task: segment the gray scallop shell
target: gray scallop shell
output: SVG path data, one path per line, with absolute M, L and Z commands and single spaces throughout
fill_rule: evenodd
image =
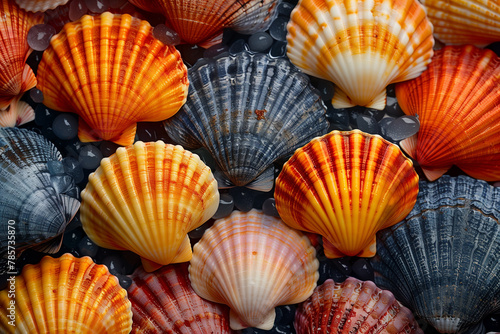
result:
M 190 84 L 187 102 L 177 114 L 165 121 L 166 130 L 172 139 L 186 148 L 192 149 L 203 146 L 210 152 L 225 176 L 225 180 L 218 177 L 219 187 L 232 186 L 246 186 L 257 190 L 268 191 L 272 189 L 274 181 L 274 173 L 273 162 L 288 156 L 315 137 L 326 134 L 329 124 L 325 117 L 326 109 L 317 92 L 310 84 L 309 79 L 285 58 L 276 59 L 264 54 L 252 54 L 248 52 L 243 52 L 233 56 L 226 56 L 214 60 L 204 59 L 188 71 Z
M 500 309 L 500 188 L 496 188 L 483 181 L 464 176 L 456 177 L 445 176 L 434 182 L 421 181 L 419 194 L 415 207 L 403 221 L 378 233 L 377 254 L 373 262 L 376 284 L 385 289 L 391 290 L 401 302 L 442 333 L 485 333 L 481 321 L 483 317 Z
M 17 252 L 29 247 L 37 245 L 38 250 L 55 253 L 59 248 L 62 234 L 65 228 L 79 208 L 80 204 L 78 200 L 63 193 L 54 178 L 49 173 L 47 162 L 52 161 L 61 161 L 62 158 L 56 147 L 41 135 L 29 130 L 16 128 L 0 128 L 0 239 L 1 245 L 0 254 L 5 255 L 14 241 Z M 70 190 L 71 186 L 62 191 Z M 16 232 L 9 233 L 9 229 Z

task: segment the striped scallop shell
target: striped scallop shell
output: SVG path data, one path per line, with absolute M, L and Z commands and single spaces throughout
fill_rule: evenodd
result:
M 175 146 L 158 141 L 149 143 L 137 142 L 132 146 L 118 148 L 114 154 L 102 160 L 99 168 L 89 176 L 89 182 L 81 194 L 82 200 L 80 218 L 85 232 L 95 243 L 102 247 L 121 250 L 130 250 L 141 256 L 146 271 L 153 271 L 166 264 L 190 261 L 192 254 L 191 245 L 187 233 L 203 224 L 216 212 L 219 202 L 219 195 L 216 182 L 209 167 L 204 164 L 197 155 L 185 150 L 180 146 Z
M 210 302 L 198 296 L 190 285 L 187 262 L 165 266 L 152 273 L 145 272 L 142 268 L 138 268 L 131 277 L 133 281 L 128 290 L 128 297 L 132 304 L 133 318 L 133 326 L 132 333 L 162 334 L 167 333 L 190 334 L 228 334 L 233 332 L 229 327 L 229 308 L 225 305 Z
M 13 100 L 18 101 L 24 92 L 35 86 L 37 81 L 34 74 L 29 65 L 25 63 L 31 51 L 27 41 L 27 36 L 28 32 L 32 26 L 43 23 L 43 16 L 29 13 L 18 7 L 14 0 L 3 0 L 0 5 L 0 12 L 2 16 L 0 23 L 0 115 L 6 110 Z M 5 124 L 2 126 L 14 126 L 15 124 Z
M 448 171 L 454 164 L 470 176 L 488 181 L 500 181 L 500 98 L 500 59 L 492 51 L 477 48 L 473 46 L 449 46 L 437 51 L 429 67 L 419 78 L 396 85 L 396 94 L 399 104 L 404 112 L 409 115 L 419 115 L 420 129 L 416 135 L 402 141 L 400 145 L 420 166 L 429 180 L 435 180 Z
M 362 281 L 349 276 L 343 283 L 336 283 L 330 279 L 326 280 L 322 285 L 317 287 L 312 295 L 304 302 L 299 305 L 295 317 L 294 326 L 298 334 L 321 334 L 334 333 L 341 334 L 356 333 L 360 334 L 367 333 L 375 334 L 379 333 L 394 334 L 423 334 L 410 310 L 400 304 L 389 290 L 380 290 L 372 281 Z
M 120 15 L 106 12 L 97 17 L 85 15 L 80 19 L 65 25 L 61 32 L 52 38 L 49 48 L 45 50 L 37 71 L 38 87 L 43 93 L 45 106 L 60 111 L 76 112 L 80 116 L 78 137 L 83 142 L 103 140 L 109 140 L 121 145 L 131 145 L 134 140 L 137 122 L 160 121 L 174 115 L 185 102 L 188 88 L 187 71 L 178 51 L 174 47 L 165 45 L 153 37 L 152 28 L 149 23 L 126 14 Z
M 132 317 L 131 304 L 127 297 L 127 291 L 120 286 L 116 277 L 110 274 L 106 266 L 95 264 L 90 257 L 75 258 L 72 254 L 67 253 L 56 259 L 46 256 L 37 265 L 26 265 L 21 274 L 15 278 L 15 294 L 14 299 L 10 299 L 8 290 L 0 290 L 0 330 L 4 333 L 75 333 L 84 334 L 105 333 L 128 334 L 132 327 Z M 6 317 L 10 304 L 15 300 L 15 327 L 9 324 L 10 319 Z
M 500 41 L 500 2 L 489 0 L 421 0 L 422 3 L 426 10 L 427 15 L 434 28 L 434 36 L 445 44 L 472 44 L 481 47 L 485 46 L 496 41 Z
M 377 254 L 372 263 L 375 270 L 375 281 L 378 286 L 392 291 L 399 300 L 413 310 L 415 315 L 433 326 L 441 333 L 485 333 L 481 320 L 486 316 L 500 310 L 500 188 L 496 188 L 483 181 L 464 176 L 454 178 L 446 175 L 434 182 L 421 181 L 419 195 L 413 211 L 400 223 L 380 232 Z
M 207 230 L 199 242 L 194 246 L 193 255 L 189 269 L 189 274 L 192 286 L 198 295 L 213 302 L 227 304 L 230 308 L 230 325 L 233 330 L 249 327 L 256 327 L 262 329 L 271 329 L 275 321 L 275 306 L 302 302 L 312 294 L 319 276 L 318 271 L 319 263 L 316 257 L 316 251 L 311 245 L 307 237 L 288 227 L 278 218 L 268 216 L 257 210 L 253 209 L 246 213 L 235 211 L 228 217 L 217 220 L 213 226 Z
M 68 0 L 15 0 L 18 5 L 22 8 L 27 11 L 34 12 L 44 12 L 50 9 L 54 9 L 59 6 L 64 5 L 70 1 Z
M 362 1 L 322 0 L 301 0 L 293 11 L 288 25 L 287 46 L 287 54 L 291 61 L 305 73 L 331 81 L 336 85 L 336 91 L 332 101 L 333 106 L 337 108 L 345 108 L 359 105 L 377 109 L 384 109 L 386 102 L 386 86 L 392 83 L 411 79 L 420 75 L 432 58 L 434 41 L 432 34 L 432 26 L 427 19 L 423 7 L 415 0 L 384 0 Z
M 264 31 L 268 29 L 277 14 L 277 6 L 281 0 L 188 0 L 180 1 L 158 0 L 130 0 L 131 3 L 147 11 L 161 13 L 165 16 L 167 25 L 178 33 L 184 43 L 197 44 L 206 48 L 221 42 L 224 28 L 230 28 L 242 34 L 252 34 L 259 31 Z
M 320 97 L 310 84 L 307 76 L 297 70 L 287 59 L 274 59 L 267 55 L 243 52 L 233 56 L 222 57 L 212 61 L 208 60 L 190 69 L 189 74 L 190 87 L 187 102 L 176 115 L 164 122 L 167 132 L 172 139 L 184 147 L 191 148 L 205 147 L 211 154 L 224 174 L 220 178 L 219 187 L 244 186 L 261 191 L 270 191 L 274 184 L 274 161 L 288 156 L 315 137 L 326 133 L 329 124 L 325 117 L 326 109 Z
M 322 235 L 326 257 L 333 258 L 348 256 L 370 257 L 375 254 L 376 240 L 375 235 L 377 231 L 395 224 L 405 217 L 411 210 L 416 200 L 418 189 L 418 177 L 413 167 L 411 160 L 405 157 L 397 146 L 376 135 L 366 134 L 358 130 L 347 132 L 334 131 L 322 137 L 316 138 L 303 147 L 297 150 L 284 166 L 276 181 L 275 196 L 277 210 L 285 223 L 294 228 Z

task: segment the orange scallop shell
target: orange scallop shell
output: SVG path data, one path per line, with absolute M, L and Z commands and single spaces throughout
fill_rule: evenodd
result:
M 428 179 L 432 181 L 440 177 L 455 165 L 474 178 L 490 181 L 500 181 L 500 59 L 491 50 L 485 50 L 470 46 L 449 46 L 437 51 L 429 67 L 419 78 L 396 85 L 396 94 L 398 102 L 405 113 L 409 115 L 418 115 L 420 122 L 420 130 L 416 135 L 402 141 L 400 145 L 422 168 Z
M 297 150 L 283 168 L 276 181 L 275 196 L 277 210 L 285 223 L 297 229 L 322 235 L 325 255 L 330 258 L 349 256 L 371 257 L 375 255 L 376 245 L 375 235 L 377 231 L 395 224 L 402 220 L 411 210 L 415 204 L 418 191 L 418 176 L 413 168 L 411 160 L 405 157 L 398 147 L 379 136 L 367 134 L 357 130 L 347 132 L 334 131 L 324 136 L 313 139 L 310 143 Z
M 14 300 L 9 295 L 9 290 L 0 291 L 0 332 L 7 333 L 76 333 L 82 334 L 105 333 L 128 334 L 132 328 L 132 315 L 131 304 L 127 297 L 127 291 L 120 286 L 117 278 L 110 274 L 106 266 L 95 264 L 90 257 L 75 258 L 72 254 L 67 253 L 56 259 L 46 255 L 37 265 L 25 265 L 20 276 L 15 276 L 15 287 Z M 15 326 L 8 324 L 11 319 L 7 316 L 8 308 L 11 304 L 15 301 Z
M 427 15 L 434 27 L 434 36 L 445 44 L 470 44 L 482 47 L 487 45 L 496 41 L 500 41 L 500 2 L 496 0 L 421 0 L 422 5 L 426 8 Z
M 176 31 L 184 42 L 190 44 L 197 44 L 203 47 L 209 47 L 222 41 L 222 33 L 224 28 L 230 28 L 243 34 L 251 34 L 260 31 L 264 31 L 268 29 L 274 18 L 277 14 L 277 5 L 279 1 L 273 0 L 189 0 L 181 1 L 159 0 L 130 0 L 130 2 L 138 7 L 151 12 L 161 12 L 166 18 L 166 25 Z
M 0 24 L 0 110 L 5 110 L 14 99 L 19 99 L 23 93 L 36 85 L 36 78 L 30 66 L 25 63 L 32 50 L 31 50 L 27 42 L 27 36 L 28 32 L 32 26 L 43 23 L 43 16 L 29 13 L 18 7 L 14 0 L 3 0 L 0 6 L 0 12 L 2 16 Z
M 37 72 L 38 88 L 44 93 L 44 105 L 55 110 L 79 113 L 79 137 L 82 142 L 108 140 L 121 145 L 131 145 L 134 140 L 137 122 L 164 120 L 176 113 L 186 100 L 188 87 L 187 70 L 178 52 L 174 47 L 165 45 L 153 37 L 152 28 L 149 23 L 126 14 L 120 15 L 106 12 L 96 17 L 85 15 L 77 21 L 65 25 L 61 32 L 53 37 L 49 47 L 44 53 Z

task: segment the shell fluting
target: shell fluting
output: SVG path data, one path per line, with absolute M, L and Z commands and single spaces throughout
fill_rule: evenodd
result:
M 55 110 L 79 113 L 79 137 L 82 142 L 105 140 L 109 140 L 121 145 L 131 145 L 134 140 L 137 122 L 150 121 L 161 121 L 175 114 L 185 102 L 188 88 L 187 70 L 177 50 L 172 46 L 168 46 L 153 37 L 152 28 L 149 23 L 126 14 L 121 15 L 106 12 L 96 17 L 85 15 L 79 20 L 66 24 L 60 33 L 52 38 L 49 48 L 45 50 L 37 71 L 38 87 L 44 94 L 44 105 Z
M 16 3 L 22 8 L 27 11 L 34 12 L 44 12 L 50 9 L 54 9 L 59 6 L 64 5 L 70 1 L 68 0 L 15 0 Z
M 422 0 L 422 5 L 425 7 L 427 15 L 433 25 L 435 37 L 446 44 L 471 44 L 479 47 L 483 47 L 489 44 L 500 40 L 500 3 L 497 1 L 483 0 Z
M 229 217 L 217 220 L 213 226 L 207 230 L 199 242 L 194 246 L 192 258 L 189 269 L 189 275 L 194 291 L 203 298 L 228 305 L 231 309 L 230 314 L 230 325 L 233 330 L 249 327 L 256 327 L 262 329 L 271 329 L 274 323 L 275 315 L 274 308 L 279 305 L 298 303 L 308 298 L 312 293 L 319 275 L 318 271 L 319 263 L 315 256 L 316 252 L 307 238 L 284 224 L 280 219 L 266 215 L 255 209 L 245 213 L 234 211 Z
M 189 261 L 192 255 L 191 246 L 187 233 L 203 224 L 216 212 L 219 202 L 217 184 L 209 167 L 204 164 L 197 155 L 185 150 L 180 146 L 175 146 L 158 141 L 146 143 L 137 142 L 133 145 L 117 149 L 115 154 L 102 160 L 99 168 L 89 176 L 88 184 L 81 194 L 82 202 L 80 217 L 84 230 L 93 241 L 101 247 L 124 250 L 130 250 L 141 256 L 145 269 L 151 271 L 168 264 Z
M 304 145 L 313 138 L 326 133 L 329 125 L 325 117 L 326 109 L 319 96 L 310 84 L 308 78 L 285 59 L 274 59 L 267 55 L 243 52 L 233 56 L 221 57 L 213 61 L 207 60 L 189 69 L 190 88 L 187 102 L 176 115 L 165 121 L 166 130 L 170 137 L 184 147 L 190 148 L 205 147 L 211 154 L 224 174 L 219 186 L 245 186 L 262 191 L 270 191 L 274 183 L 274 171 L 273 162 L 278 159 L 288 157 L 296 149 Z
M 483 181 L 463 176 L 456 177 L 444 176 L 435 182 L 420 181 L 420 194 L 414 208 L 406 218 L 398 224 L 379 232 L 378 239 L 377 255 L 374 259 L 375 279 L 376 284 L 385 289 L 390 289 L 399 300 L 413 310 L 415 315 L 433 326 L 441 333 L 466 333 L 482 328 L 482 318 L 500 310 L 500 226 L 500 188 L 493 187 Z
M 293 11 L 287 27 L 287 55 L 294 64 L 308 74 L 332 81 L 336 86 L 336 91 L 332 101 L 333 106 L 337 108 L 345 108 L 359 105 L 377 109 L 384 109 L 386 102 L 386 85 L 414 78 L 421 74 L 432 57 L 434 41 L 432 34 L 432 25 L 428 22 L 423 7 L 415 0 L 385 0 L 363 1 L 319 0 L 301 0 Z
M 309 298 L 298 306 L 294 323 L 297 334 L 358 333 L 393 333 L 405 333 L 423 334 L 410 310 L 400 304 L 389 290 L 380 290 L 372 281 L 361 281 L 350 276 L 342 283 L 337 283 L 330 279 L 326 280 L 322 285 L 318 286 Z
M 500 130 L 500 92 L 498 88 L 500 81 L 500 59 L 492 51 L 478 48 L 470 46 L 449 46 L 437 51 L 429 67 L 419 78 L 396 85 L 396 96 L 403 111 L 409 115 L 419 115 L 420 129 L 416 135 L 401 142 L 401 146 L 422 168 L 429 180 L 435 180 L 448 171 L 454 164 L 470 176 L 488 181 L 500 181 L 500 138 L 497 134 Z
M 375 235 L 377 231 L 397 223 L 410 212 L 416 200 L 418 189 L 418 176 L 413 168 L 411 160 L 405 157 L 397 146 L 378 136 L 366 134 L 358 130 L 348 132 L 334 131 L 322 137 L 318 137 L 297 151 L 284 166 L 276 181 L 275 196 L 277 209 L 284 222 L 294 228 L 322 235 L 326 257 L 333 258 L 348 256 L 358 256 L 369 257 L 375 255 Z
M 110 274 L 106 266 L 95 264 L 90 257 L 75 258 L 72 254 L 67 253 L 56 259 L 46 256 L 37 265 L 26 265 L 21 274 L 15 278 L 15 326 L 9 325 L 6 315 L 7 309 L 11 300 L 7 290 L 0 291 L 0 328 L 3 332 L 12 333 L 80 333 L 84 334 L 99 333 L 110 333 L 125 334 L 129 333 L 132 327 L 132 317 L 131 304 L 127 297 L 127 291 L 120 286 L 116 277 Z
M 133 281 L 128 290 L 128 296 L 132 304 L 133 318 L 133 326 L 132 333 L 155 333 L 210 334 L 214 333 L 221 334 L 233 333 L 229 326 L 229 308 L 225 305 L 210 302 L 198 296 L 192 288 L 189 280 L 188 269 L 188 263 L 181 263 L 165 266 L 152 273 L 145 272 L 142 268 L 138 268 L 131 277 Z

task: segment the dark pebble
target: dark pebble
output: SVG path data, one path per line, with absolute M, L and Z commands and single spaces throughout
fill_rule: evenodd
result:
M 35 124 L 41 127 L 47 127 L 51 125 L 52 125 L 53 121 L 60 113 L 60 112 L 48 108 L 42 104 L 38 104 L 38 105 L 35 109 Z
M 394 98 L 396 96 L 395 93 L 395 84 L 392 84 L 388 86 L 387 85 L 386 92 L 388 98 L 390 97 Z
M 229 53 L 229 47 L 224 44 L 221 43 L 214 45 L 205 50 L 203 56 L 205 58 L 213 58 L 215 59 Z
M 487 49 L 489 49 L 493 51 L 496 55 L 500 57 L 500 41 L 498 42 L 496 42 L 492 43 L 485 47 Z
M 274 42 L 269 52 L 269 54 L 270 56 L 275 58 L 282 57 L 286 56 L 286 49 L 287 43 L 285 42 L 277 41 L 275 42 Z
M 94 170 L 99 166 L 100 162 L 103 157 L 101 151 L 95 145 L 87 144 L 81 148 L 79 152 L 79 156 L 78 160 L 83 169 Z
M 137 125 L 136 136 L 136 140 L 146 142 L 161 140 L 168 143 L 168 136 L 164 127 L 163 122 L 138 122 Z
M 119 8 L 128 3 L 128 0 L 108 0 L 108 4 L 110 8 Z
M 80 254 L 83 256 L 88 256 L 92 258 L 94 258 L 97 253 L 99 249 L 99 248 L 88 236 L 84 236 L 80 241 L 78 245 L 78 249 Z
M 116 276 L 118 279 L 119 283 L 122 288 L 127 289 L 131 286 L 132 282 L 132 279 L 129 277 L 125 275 L 116 275 Z
M 324 283 L 327 279 L 331 279 L 337 282 L 343 282 L 347 277 L 347 275 L 337 268 L 338 267 L 334 264 L 334 260 L 330 259 L 321 259 L 319 267 L 319 278 L 317 284 L 320 285 Z
M 51 37 L 56 34 L 56 30 L 53 26 L 46 24 L 37 24 L 30 28 L 28 32 L 27 37 L 28 45 L 34 50 L 39 51 L 43 51 L 49 46 Z
M 98 13 L 98 14 L 102 13 L 108 9 L 109 8 L 108 1 L 106 0 L 85 0 L 85 3 L 88 9 L 94 13 Z
M 244 39 L 237 39 L 229 48 L 229 53 L 233 55 L 234 55 L 241 52 L 249 50 L 249 46 L 248 45 Z
M 357 128 L 362 131 L 366 133 L 375 134 L 380 134 L 380 128 L 376 119 L 372 116 L 365 114 L 363 114 L 358 116 L 356 121 L 357 123 Z
M 159 40 L 166 45 L 173 46 L 180 44 L 181 40 L 178 34 L 173 30 L 169 28 L 164 24 L 159 24 L 153 28 L 153 36 L 157 39 Z
M 74 186 L 74 181 L 72 177 L 68 175 L 51 175 L 50 178 L 51 184 L 52 186 L 58 194 L 64 194 L 71 190 Z
M 282 15 L 286 17 L 289 17 L 291 13 L 295 6 L 289 2 L 284 2 L 283 0 L 278 6 L 277 10 L 279 15 Z
M 68 156 L 79 159 L 78 158 L 79 156 L 79 152 L 83 146 L 81 142 L 76 138 L 65 145 L 63 151 L 64 149 L 64 156 Z
M 229 194 L 233 197 L 234 205 L 239 211 L 246 212 L 250 211 L 253 207 L 254 201 L 256 195 L 256 191 L 243 187 L 237 187 L 229 189 Z
M 230 215 L 234 208 L 234 200 L 232 196 L 230 194 L 226 193 L 220 193 L 220 199 L 218 208 L 216 212 L 212 218 L 214 219 L 218 219 L 226 217 Z
M 52 124 L 53 132 L 59 139 L 64 140 L 70 140 L 77 137 L 78 131 L 78 118 L 76 115 L 69 113 L 60 113 L 54 120 Z
M 395 141 L 399 141 L 407 138 L 412 136 L 417 133 L 420 127 L 420 123 L 418 117 L 406 115 L 397 118 L 387 126 L 386 132 L 386 136 L 390 138 Z
M 208 150 L 202 147 L 194 150 L 191 152 L 199 156 L 203 163 L 209 167 L 214 171 L 216 170 L 216 162 L 215 160 Z
M 388 115 L 393 117 L 397 117 L 405 115 L 403 111 L 400 107 L 395 97 L 389 97 L 388 95 L 387 99 L 387 103 L 384 112 Z
M 52 175 L 64 175 L 65 173 L 65 169 L 63 164 L 62 161 L 54 160 L 47 162 L 47 168 L 51 176 Z
M 384 118 L 378 122 L 381 132 L 382 136 L 386 138 L 387 138 L 387 129 L 391 122 L 392 123 L 394 119 L 393 117 L 386 117 Z
M 33 51 L 28 57 L 26 63 L 30 66 L 36 76 L 38 65 L 41 60 L 43 55 L 43 51 Z
M 124 252 L 120 252 L 120 254 L 124 262 L 124 273 L 128 275 L 132 274 L 140 265 L 141 267 L 141 260 L 140 256 L 130 251 L 122 251 Z
M 334 266 L 344 275 L 348 276 L 351 274 L 352 270 L 351 262 L 349 257 L 341 257 L 343 258 L 332 259 L 331 261 Z
M 349 123 L 350 119 L 349 112 L 345 109 L 336 109 L 332 107 L 329 107 L 327 111 L 327 118 L 330 123 L 336 123 L 344 126 L 349 127 Z
M 33 102 L 38 103 L 42 103 L 44 98 L 43 96 L 43 92 L 40 90 L 36 88 L 32 88 L 29 93 L 30 97 L 33 101 Z
M 287 28 L 288 18 L 283 16 L 278 16 L 272 23 L 269 29 L 269 33 L 272 38 L 278 41 L 286 42 L 288 40 L 286 39 L 287 33 Z
M 114 275 L 125 274 L 125 267 L 122 258 L 116 255 L 110 255 L 106 257 L 100 262 L 103 264 L 107 267 L 110 273 Z
M 486 332 L 500 332 L 500 314 L 495 314 L 497 315 L 490 315 L 486 317 L 485 318 L 483 322 L 486 330 Z
M 269 198 L 265 200 L 262 206 L 262 210 L 264 214 L 271 216 L 277 217 L 279 218 L 280 217 L 276 207 L 275 199 L 273 198 Z
M 359 258 L 352 263 L 352 268 L 353 276 L 363 281 L 367 281 L 368 280 L 373 281 L 374 279 L 374 272 L 371 263 L 367 259 L 363 258 Z
M 181 54 L 183 60 L 186 64 L 189 67 L 194 65 L 198 60 L 199 59 L 203 57 L 204 49 L 196 45 L 182 44 L 181 44 L 177 46 L 176 47 Z
M 88 9 L 85 0 L 73 0 L 70 2 L 69 13 L 69 17 L 71 21 L 75 21 L 82 17 L 83 15 L 87 13 Z
M 296 309 L 295 305 L 283 305 L 275 308 L 276 313 L 275 324 L 278 325 L 287 325 L 291 324 L 294 320 Z
M 85 235 L 85 234 L 82 228 L 76 228 L 64 234 L 63 241 L 63 245 L 70 249 L 72 249 L 77 248 L 77 247 L 82 239 Z
M 122 146 L 110 141 L 102 141 L 102 142 L 99 148 L 103 156 L 104 157 L 108 157 L 115 153 L 118 148 Z
M 211 219 L 209 220 L 197 228 L 189 232 L 188 234 L 191 239 L 200 239 L 208 228 L 209 228 L 213 225 L 214 221 L 215 220 Z
M 268 33 L 264 32 L 257 32 L 249 37 L 248 42 L 250 50 L 256 52 L 262 52 L 264 53 L 268 51 L 271 47 L 273 43 L 273 39 Z

